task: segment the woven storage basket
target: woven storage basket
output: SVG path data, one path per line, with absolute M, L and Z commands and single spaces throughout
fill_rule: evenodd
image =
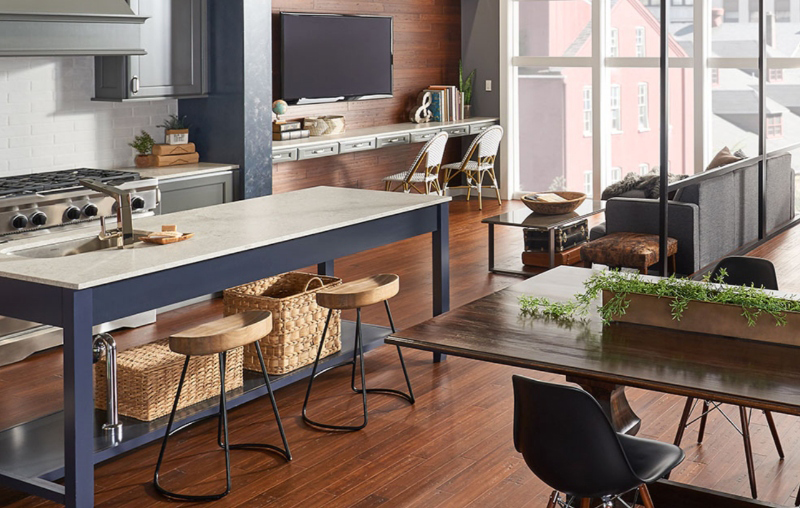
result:
M 118 353 L 117 361 L 118 410 L 120 414 L 144 421 L 151 421 L 166 415 L 171 412 L 185 358 L 182 354 L 175 353 L 169 349 L 169 338 Z M 193 356 L 190 361 L 178 407 L 180 409 L 219 395 L 219 364 L 217 355 Z M 226 392 L 243 386 L 243 347 L 228 351 L 226 369 Z M 95 407 L 106 410 L 106 359 L 94 364 Z
M 315 293 L 341 284 L 341 279 L 299 272 L 289 272 L 280 275 L 225 290 L 223 296 L 225 316 L 252 310 L 269 310 L 273 317 L 273 328 L 271 333 L 260 342 L 268 373 L 276 375 L 283 374 L 313 363 L 329 310 L 318 306 Z M 341 350 L 341 334 L 340 311 L 333 312 L 321 357 L 325 357 Z M 257 371 L 261 369 L 254 343 L 244 347 L 244 369 Z

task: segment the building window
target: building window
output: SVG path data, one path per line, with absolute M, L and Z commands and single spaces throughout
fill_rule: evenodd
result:
M 644 176 L 650 172 L 650 168 L 648 164 L 644 163 L 638 165 L 640 175 Z
M 638 96 L 637 100 L 638 104 L 638 120 L 639 130 L 642 131 L 649 130 L 649 119 L 648 96 L 648 83 L 638 83 Z
M 723 0 L 723 6 L 724 12 L 723 17 L 724 21 L 731 21 L 735 22 L 739 21 L 739 0 Z
M 610 180 L 609 184 L 619 182 L 622 178 L 622 168 L 620 167 L 612 167 L 610 170 L 609 178 Z
M 791 22 L 791 0 L 775 0 L 775 20 L 778 22 Z
M 593 188 L 593 171 L 584 171 L 584 191 L 587 196 L 591 196 Z
M 645 43 L 645 28 L 640 26 L 635 28 L 635 57 L 644 57 L 646 52 Z
M 710 71 L 710 76 L 711 84 L 714 85 L 719 85 L 720 81 L 719 68 L 711 68 Z
M 766 137 L 769 139 L 783 138 L 782 129 L 782 113 L 775 113 L 773 114 L 767 114 L 766 119 Z
M 591 86 L 585 86 L 583 89 L 583 128 L 585 136 L 592 136 L 592 91 Z
M 614 83 L 610 88 L 610 101 L 611 123 L 612 131 L 617 132 L 622 132 L 621 122 L 620 85 Z
M 618 28 L 610 28 L 609 49 L 609 57 L 619 57 L 618 38 Z
M 783 80 L 783 69 L 769 69 L 768 74 L 768 81 L 771 82 L 782 82 Z

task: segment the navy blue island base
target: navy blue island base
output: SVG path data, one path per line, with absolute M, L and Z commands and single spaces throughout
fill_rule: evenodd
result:
M 282 242 L 78 290 L 24 281 L 0 276 L 0 315 L 63 327 L 64 413 L 0 433 L 0 455 L 27 457 L 33 462 L 38 461 L 35 450 L 13 449 L 14 442 L 31 443 L 32 439 L 11 439 L 9 433 L 32 432 L 48 423 L 63 421 L 63 462 L 60 467 L 48 467 L 38 471 L 35 465 L 3 462 L 0 466 L 0 484 L 63 504 L 71 508 L 88 508 L 94 505 L 94 464 L 164 436 L 165 424 L 152 425 L 144 431 L 131 433 L 119 443 L 110 443 L 96 430 L 93 388 L 92 326 L 112 320 L 217 292 L 226 288 L 317 263 L 320 272 L 331 274 L 334 259 L 432 232 L 432 261 L 433 315 L 449 311 L 449 269 L 448 202 L 439 202 L 428 206 Z M 230 402 L 234 406 L 265 394 L 264 384 L 258 388 L 247 391 Z M 212 407 L 185 416 L 182 423 L 188 423 L 214 411 Z M 62 478 L 63 485 L 53 481 Z

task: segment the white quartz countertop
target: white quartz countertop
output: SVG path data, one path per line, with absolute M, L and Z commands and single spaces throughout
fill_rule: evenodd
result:
M 187 241 L 165 245 L 138 243 L 131 249 L 109 249 L 56 258 L 29 258 L 13 253 L 25 248 L 96 235 L 100 226 L 12 241 L 0 246 L 0 277 L 28 281 L 72 289 L 84 289 L 261 247 L 431 206 L 450 201 L 450 197 L 416 195 L 378 191 L 330 187 L 317 187 L 291 192 L 158 216 L 134 219 L 134 228 L 139 230 L 160 231 L 162 224 L 175 224 L 180 232 L 196 234 Z
M 162 180 L 201 175 L 214 173 L 222 171 L 235 170 L 239 168 L 239 165 L 229 164 L 201 163 L 192 164 L 164 167 L 140 168 L 132 167 L 119 169 L 123 171 L 137 172 L 142 179 L 156 178 Z

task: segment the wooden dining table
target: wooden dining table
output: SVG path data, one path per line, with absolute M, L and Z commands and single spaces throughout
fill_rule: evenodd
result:
M 640 423 L 625 399 L 625 387 L 633 387 L 796 415 L 800 415 L 800 348 L 724 337 L 622 323 L 603 324 L 593 305 L 585 319 L 563 322 L 522 315 L 518 298 L 524 295 L 545 297 L 555 301 L 566 301 L 584 290 L 584 281 L 594 273 L 591 269 L 563 266 L 544 273 L 394 334 L 385 341 L 390 344 L 563 375 L 586 389 L 598 399 L 618 431 L 636 434 Z M 727 507 L 764 507 L 777 505 L 661 479 L 650 489 L 657 506 L 690 508 Z

